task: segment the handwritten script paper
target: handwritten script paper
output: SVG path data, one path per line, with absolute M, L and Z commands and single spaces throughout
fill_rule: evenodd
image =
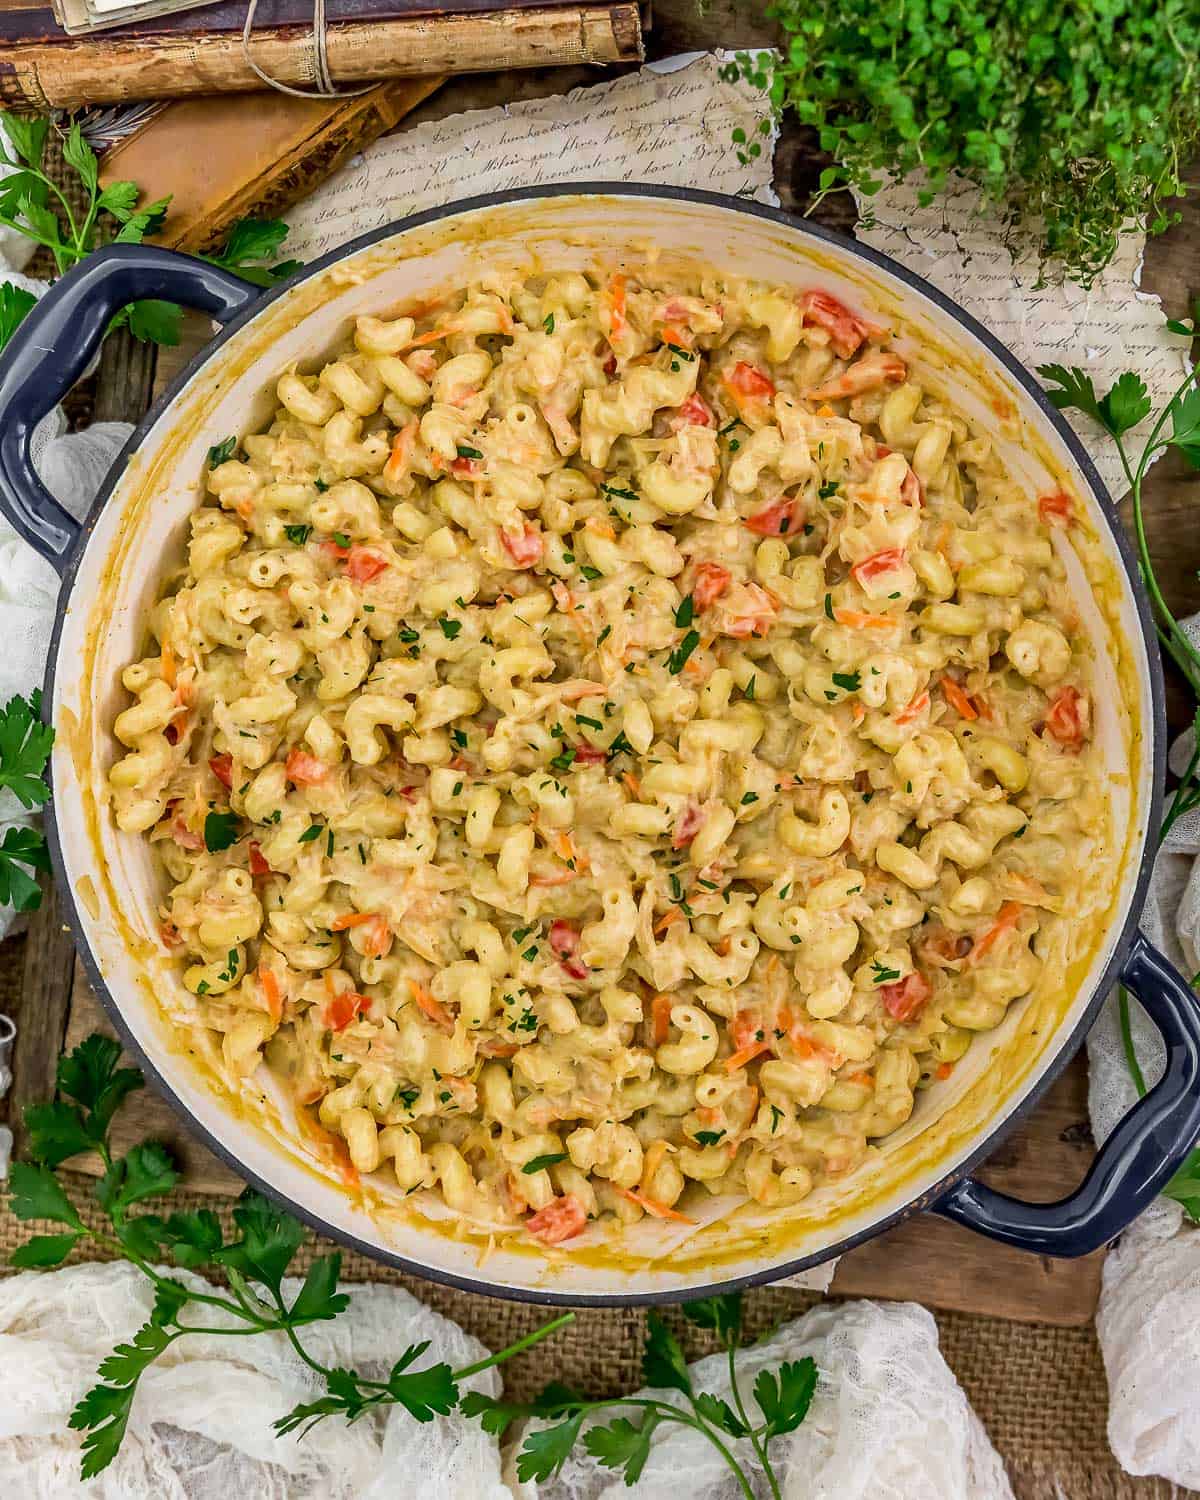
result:
M 749 85 L 720 78 L 720 57 L 704 55 L 673 72 L 670 61 L 602 86 L 577 89 L 563 96 L 462 114 L 420 126 L 374 143 L 289 214 L 288 253 L 307 261 L 363 232 L 415 212 L 481 193 L 560 182 L 596 180 L 634 181 L 698 187 L 775 202 L 771 189 L 773 137 L 761 137 L 762 155 L 741 166 L 730 136 L 737 126 L 753 137 L 763 113 L 762 96 Z
M 1036 257 L 1026 254 L 1014 260 L 1005 244 L 1003 227 L 994 216 L 976 213 L 978 197 L 974 186 L 960 182 L 925 208 L 918 203 L 918 181 L 886 185 L 872 199 L 857 202 L 865 221 L 856 228 L 857 239 L 887 254 L 934 284 L 986 326 L 1032 371 L 1049 362 L 1083 368 L 1101 396 L 1126 369 L 1140 374 L 1158 411 L 1186 374 L 1186 340 L 1167 332 L 1159 298 L 1139 289 L 1144 236 L 1133 234 L 1122 237 L 1116 257 L 1088 291 L 1072 283 L 1039 287 Z M 1068 412 L 1068 417 L 1115 499 L 1128 489 L 1113 443 L 1082 413 Z M 1135 453 L 1153 422 L 1153 415 L 1125 441 Z

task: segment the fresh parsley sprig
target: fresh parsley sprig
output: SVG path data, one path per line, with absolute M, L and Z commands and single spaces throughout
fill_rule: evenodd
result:
M 47 118 L 19 116 L 0 112 L 0 162 L 14 170 L 0 181 L 0 223 L 50 251 L 60 276 L 106 241 L 137 244 L 163 227 L 170 198 L 143 205 L 141 189 L 132 181 L 116 181 L 100 187 L 98 158 L 75 121 L 69 127 L 62 146 L 64 159 L 78 176 L 84 202 L 83 209 L 74 209 L 69 197 L 44 168 L 51 123 Z M 223 249 L 204 258 L 264 287 L 292 273 L 301 263 L 295 260 L 272 264 L 289 229 L 282 221 L 246 219 L 235 222 Z M 129 304 L 116 315 L 110 328 L 127 326 L 136 339 L 166 345 L 179 344 L 182 308 L 160 299 L 142 299 Z M 31 294 L 7 282 L 0 285 L 0 350 L 36 301 Z M 110 235 L 105 218 L 117 227 Z
M 1146 535 L 1143 505 L 1143 482 L 1153 461 L 1169 448 L 1179 453 L 1193 468 L 1200 469 L 1200 366 L 1191 368 L 1155 421 L 1136 460 L 1128 451 L 1124 436 L 1150 416 L 1153 405 L 1142 379 L 1126 371 L 1103 397 L 1097 396 L 1092 379 L 1080 368 L 1055 364 L 1039 367 L 1039 372 L 1051 385 L 1046 394 L 1058 410 L 1077 409 L 1089 416 L 1114 440 L 1129 487 L 1139 570 L 1151 599 L 1160 642 L 1184 675 L 1195 697 L 1200 700 L 1200 655 L 1166 603 L 1156 577 Z M 1160 844 L 1180 816 L 1200 805 L 1200 705 L 1194 715 L 1195 747 L 1169 802 L 1157 837 Z M 1166 1195 L 1180 1202 L 1191 1220 L 1200 1224 L 1200 1150 L 1193 1151 L 1163 1191 Z M 1126 1063 L 1139 1098 L 1145 1095 L 1148 1089 L 1133 1044 L 1128 991 L 1119 988 L 1118 1015 Z M 1191 320 L 1169 320 L 1170 331 L 1195 339 L 1200 333 L 1200 301 L 1196 299 Z
M 115 1154 L 109 1132 L 118 1107 L 145 1082 L 137 1069 L 119 1066 L 120 1044 L 95 1034 L 58 1062 L 56 1098 L 25 1110 L 33 1161 L 13 1164 L 10 1209 L 22 1221 L 43 1220 L 60 1227 L 56 1233 L 36 1235 L 13 1254 L 12 1264 L 23 1269 L 57 1266 L 84 1241 L 131 1261 L 154 1285 L 155 1301 L 148 1321 L 101 1363 L 98 1383 L 85 1393 L 69 1417 L 70 1427 L 83 1433 L 81 1479 L 90 1479 L 112 1462 L 123 1440 L 141 1376 L 174 1343 L 192 1333 L 238 1336 L 281 1331 L 306 1365 L 325 1382 L 325 1394 L 286 1413 L 274 1423 L 277 1433 L 306 1432 L 318 1421 L 336 1414 L 353 1421 L 371 1409 L 399 1404 L 422 1424 L 456 1407 L 461 1382 L 526 1350 L 572 1320 L 573 1314 L 560 1315 L 504 1349 L 458 1371 L 443 1362 L 418 1367 L 429 1343 L 410 1345 L 382 1381 L 318 1362 L 303 1345 L 298 1331 L 312 1323 L 334 1319 L 349 1305 L 349 1295 L 337 1290 L 341 1258 L 336 1252 L 315 1258 L 296 1296 L 289 1300 L 282 1281 L 306 1237 L 305 1227 L 252 1190 L 245 1191 L 232 1211 L 237 1233 L 226 1241 L 219 1218 L 208 1209 L 161 1214 L 140 1209 L 147 1201 L 171 1193 L 180 1177 L 165 1147 L 154 1141 L 139 1142 L 123 1155 Z M 109 1226 L 98 1230 L 84 1222 L 56 1173 L 72 1157 L 93 1151 L 105 1169 L 93 1192 Z M 184 1270 L 223 1274 L 229 1292 L 205 1288 L 157 1269 L 165 1260 Z M 212 1323 L 193 1322 L 187 1311 L 203 1307 L 220 1316 Z
M 781 1500 L 782 1491 L 768 1452 L 771 1439 L 794 1430 L 805 1419 L 816 1388 L 817 1370 L 812 1358 L 783 1363 L 777 1371 L 760 1370 L 752 1388 L 758 1415 L 751 1416 L 740 1389 L 735 1355 L 742 1346 L 741 1297 L 736 1294 L 686 1303 L 681 1310 L 691 1322 L 714 1333 L 727 1353 L 732 1403 L 710 1392 L 696 1392 L 692 1375 L 677 1339 L 656 1312 L 649 1313 L 642 1365 L 644 1382 L 649 1388 L 680 1393 L 687 1405 L 654 1396 L 589 1400 L 555 1382 L 530 1403 L 513 1402 L 473 1392 L 463 1400 L 463 1413 L 479 1417 L 485 1429 L 501 1438 L 514 1422 L 533 1419 L 543 1424 L 527 1435 L 517 1456 L 517 1476 L 522 1482 L 543 1481 L 559 1473 L 582 1435 L 584 1449 L 603 1467 L 621 1471 L 627 1486 L 636 1483 L 649 1456 L 653 1433 L 664 1422 L 689 1427 L 706 1438 L 721 1455 L 745 1500 L 755 1500 L 751 1479 L 727 1440 L 747 1440 L 761 1466 L 773 1500 Z M 631 1412 L 583 1430 L 587 1419 L 618 1406 Z
M 0 787 L 10 789 L 25 809 L 43 806 L 50 792 L 42 776 L 54 739 L 54 731 L 40 720 L 41 692 L 35 689 L 28 699 L 15 695 L 0 711 Z M 10 905 L 20 912 L 35 911 L 41 904 L 41 889 L 32 871 L 49 869 L 48 855 L 42 834 L 37 829 L 15 826 L 8 828 L 0 845 L 0 905 Z

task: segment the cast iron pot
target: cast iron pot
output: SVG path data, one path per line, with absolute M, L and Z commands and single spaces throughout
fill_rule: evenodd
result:
M 1137 930 L 1162 803 L 1163 685 L 1148 603 L 1112 502 L 1073 433 L 1013 356 L 945 296 L 890 259 L 816 226 L 756 204 L 692 190 L 599 183 L 478 197 L 383 227 L 322 258 L 267 293 L 208 263 L 155 248 L 110 246 L 61 279 L 29 315 L 0 361 L 0 509 L 64 578 L 45 687 L 45 712 L 57 728 L 49 834 L 54 868 L 89 977 L 132 1052 L 192 1130 L 237 1171 L 318 1229 L 379 1259 L 453 1286 L 537 1301 L 592 1304 L 662 1301 L 768 1281 L 812 1266 L 924 1208 L 1010 1244 L 1054 1257 L 1085 1254 L 1113 1238 L 1157 1195 L 1200 1132 L 1200 1008 L 1185 982 Z M 1065 549 L 1069 578 L 1096 656 L 1098 734 L 1109 774 L 1111 833 L 1096 866 L 1106 881 L 1080 908 L 1080 953 L 974 1045 L 951 1079 L 923 1094 L 913 1118 L 864 1167 L 786 1213 L 716 1206 L 701 1229 L 641 1223 L 615 1243 L 592 1227 L 581 1251 L 553 1256 L 509 1239 L 482 1262 L 479 1243 L 453 1239 L 435 1208 L 349 1192 L 328 1163 L 295 1136 L 288 1105 L 263 1078 L 232 1086 L 212 1068 L 195 1008 L 157 937 L 161 881 L 144 839 L 119 834 L 105 811 L 105 773 L 116 755 L 111 719 L 126 702 L 118 674 L 144 651 L 144 618 L 200 498 L 207 448 L 270 420 L 275 378 L 294 359 L 312 364 L 347 334 L 354 314 L 385 311 L 499 266 L 579 266 L 599 258 L 636 260 L 648 241 L 675 255 L 795 287 L 819 286 L 891 320 L 917 373 L 982 422 L 1031 493 L 1066 487 L 1084 519 Z M 166 298 L 209 312 L 223 327 L 139 425 L 112 469 L 82 527 L 47 493 L 29 461 L 32 430 L 87 367 L 114 312 L 134 298 Z M 970 1172 L 1037 1101 L 1075 1052 L 1115 983 L 1134 992 L 1164 1037 L 1165 1075 L 1116 1127 L 1078 1189 L 1057 1203 L 1024 1204 L 974 1181 Z

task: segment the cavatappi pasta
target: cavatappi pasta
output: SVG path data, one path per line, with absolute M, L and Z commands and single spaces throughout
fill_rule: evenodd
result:
M 171 882 L 161 928 L 235 1076 L 267 1063 L 361 1174 L 386 1170 L 405 1192 L 431 1188 L 465 1220 L 568 1243 L 593 1216 L 686 1218 L 697 1192 L 737 1191 L 765 1206 L 790 1204 L 853 1168 L 1036 980 L 1039 943 L 1070 905 L 1098 810 L 1088 662 L 1050 529 L 1072 524 L 1069 498 L 1023 494 L 979 430 L 912 377 L 885 330 L 829 296 L 706 277 L 671 288 L 644 273 L 494 277 L 412 317 L 358 318 L 352 345 L 316 373 L 284 372 L 270 429 L 214 449 L 184 562 L 149 620 L 156 649 L 123 673 L 133 701 L 114 722 L 127 753 L 109 773 L 119 827 L 152 838 Z

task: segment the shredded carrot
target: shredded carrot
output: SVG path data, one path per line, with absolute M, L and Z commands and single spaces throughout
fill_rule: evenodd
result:
M 944 1080 L 950 1077 L 954 1070 L 954 1064 L 950 1062 L 943 1062 L 936 1070 L 935 1076 L 940 1080 Z
M 817 415 L 826 418 L 833 417 L 835 413 L 832 407 L 827 404 L 823 404 L 818 408 Z
M 282 994 L 277 977 L 271 969 L 261 965 L 256 973 L 268 1012 L 274 1021 L 281 1020 L 283 1007 Z
M 671 995 L 660 993 L 655 995 L 651 1004 L 651 1028 L 654 1045 L 659 1046 L 666 1042 L 669 1034 L 670 1014 L 674 1001 Z
M 636 1189 L 627 1189 L 619 1187 L 615 1190 L 628 1200 L 636 1204 L 652 1217 L 693 1225 L 697 1221 Z
M 718 941 L 714 946 L 718 955 L 723 957 L 727 956 L 730 951 L 732 943 L 732 936 L 727 934 Z
M 852 717 L 855 724 L 861 724 L 867 714 L 864 705 L 856 699 L 852 708 Z
M 171 687 L 175 687 L 177 665 L 174 650 L 168 641 L 162 644 L 160 660 L 162 679 Z
M 607 291 L 612 331 L 613 335 L 619 337 L 626 326 L 626 276 L 619 272 L 613 274 L 609 281 Z
M 673 907 L 668 910 L 654 927 L 654 931 L 657 933 L 665 931 L 681 919 L 682 913 L 678 907 Z
M 668 1141 L 660 1138 L 652 1143 L 647 1149 L 644 1155 L 641 1182 L 643 1188 L 647 1187 L 652 1181 L 662 1163 L 668 1150 Z
M 874 1082 L 874 1078 L 872 1073 L 868 1071 L 859 1071 L 849 1076 L 848 1081 L 865 1086 L 872 1086 Z
M 449 1014 L 436 998 L 416 980 L 409 978 L 408 983 L 412 998 L 422 1012 L 443 1031 L 452 1032 L 455 1024 Z
M 639 799 L 641 790 L 638 778 L 631 772 L 625 772 L 621 778 L 622 782 L 630 793 L 635 799 Z
M 901 710 L 894 717 L 894 723 L 898 726 L 904 726 L 912 722 L 929 706 L 930 698 L 928 691 L 922 690 Z
M 995 921 L 976 942 L 969 956 L 968 962 L 973 964 L 977 962 L 1009 932 L 1013 929 L 1025 909 L 1024 905 L 1015 901 L 1005 903 L 1000 909 Z
M 529 884 L 534 887 L 544 888 L 561 886 L 569 883 L 576 878 L 576 871 L 564 867 L 564 869 L 551 871 L 546 873 L 532 874 L 529 879 Z
M 943 694 L 946 699 L 962 718 L 970 721 L 975 720 L 979 717 L 979 713 L 971 699 L 954 679 L 947 676 L 942 678 L 940 684 Z
M 589 518 L 585 524 L 585 529 L 590 531 L 605 539 L 612 541 L 616 540 L 616 530 L 609 521 L 594 516 Z
M 329 924 L 329 930 L 333 932 L 339 932 L 362 925 L 373 920 L 375 913 L 350 912 L 336 918 Z
M 835 621 L 849 628 L 858 629 L 891 630 L 900 622 L 890 616 L 860 612 L 839 607 L 833 610 Z
M 745 1066 L 761 1054 L 770 1049 L 770 1043 L 765 1040 L 752 1042 L 741 1048 L 724 1061 L 725 1071 L 731 1073 Z

